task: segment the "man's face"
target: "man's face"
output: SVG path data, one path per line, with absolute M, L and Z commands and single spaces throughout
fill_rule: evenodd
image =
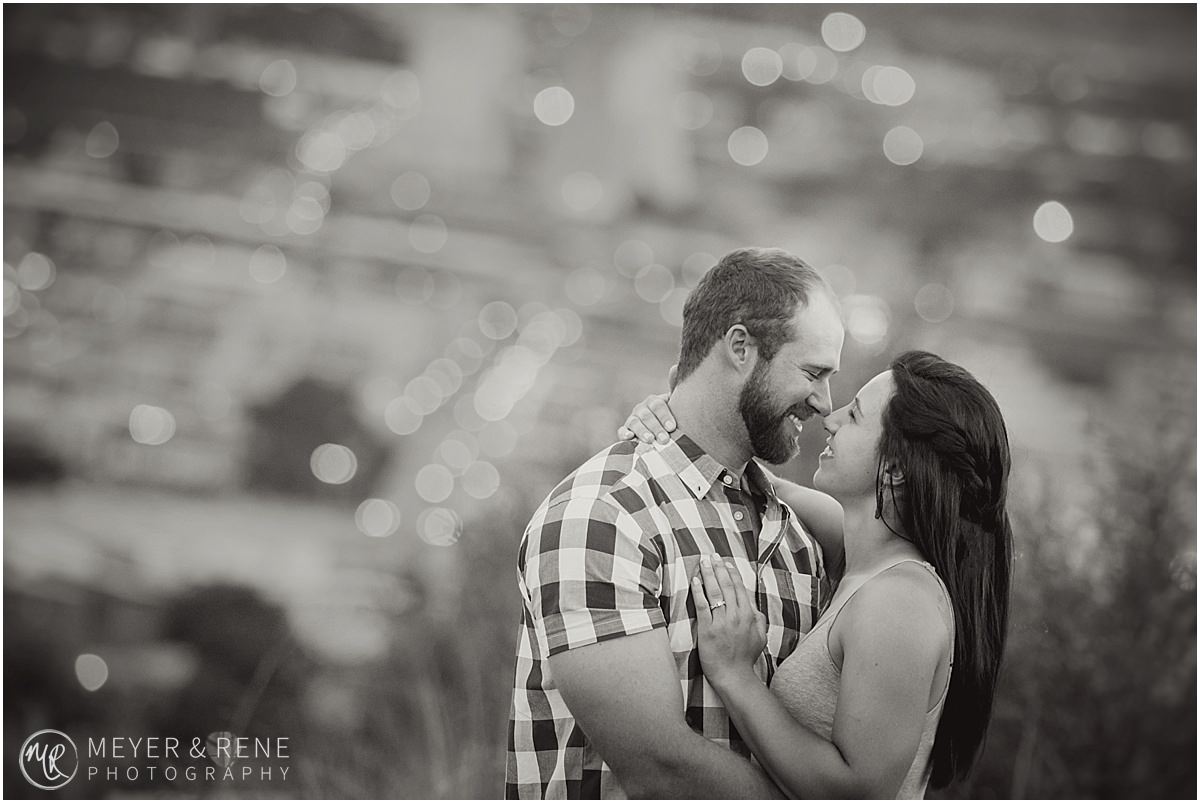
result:
M 831 410 L 829 377 L 839 369 L 844 330 L 836 309 L 824 293 L 819 291 L 811 294 L 808 306 L 798 310 L 792 321 L 793 339 L 778 350 L 772 360 L 759 359 L 742 389 L 739 398 L 739 410 L 750 438 L 753 455 L 771 464 L 782 464 L 796 456 L 802 423 L 814 415 L 827 415 Z

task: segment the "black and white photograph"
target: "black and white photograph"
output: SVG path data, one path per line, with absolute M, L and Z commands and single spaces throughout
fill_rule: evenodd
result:
M 8 799 L 1195 799 L 1197 792 L 1197 99 L 1196 4 L 5 3 L 3 11 L 3 796 Z

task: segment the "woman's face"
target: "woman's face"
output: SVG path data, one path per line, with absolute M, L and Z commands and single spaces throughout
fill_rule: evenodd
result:
M 826 448 L 820 456 L 818 469 L 813 478 L 813 486 L 843 502 L 864 496 L 874 498 L 878 467 L 877 448 L 882 432 L 882 414 L 894 390 L 891 371 L 885 371 L 872 379 L 864 386 L 850 403 L 832 412 L 823 423 L 829 435 Z

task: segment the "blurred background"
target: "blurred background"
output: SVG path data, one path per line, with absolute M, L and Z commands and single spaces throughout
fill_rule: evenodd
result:
M 527 518 L 556 481 L 608 443 L 635 400 L 664 389 L 689 288 L 727 250 L 749 244 L 785 247 L 820 269 L 841 296 L 849 329 L 834 400 L 842 404 L 899 350 L 925 347 L 966 366 L 992 389 L 1005 413 L 1015 453 L 1011 500 L 1018 550 L 1010 645 L 986 751 L 972 780 L 949 791 L 959 797 L 1194 797 L 1196 793 L 1196 14 L 1194 6 L 392 5 L 4 6 L 4 793 L 29 796 L 12 757 L 29 732 L 51 726 L 76 736 L 234 733 L 291 738 L 291 773 L 262 784 L 73 781 L 72 796 L 498 797 L 519 612 L 514 552 Z M 802 456 L 782 473 L 809 483 L 823 434 L 810 427 Z

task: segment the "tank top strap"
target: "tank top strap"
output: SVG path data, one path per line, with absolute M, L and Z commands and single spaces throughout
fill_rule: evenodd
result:
M 830 619 L 830 630 L 836 622 L 837 617 L 855 595 L 872 580 L 895 567 L 904 563 L 916 563 L 923 566 L 937 578 L 936 572 L 926 562 L 916 558 L 903 558 L 883 566 L 864 579 L 855 586 L 846 597 L 839 602 L 837 608 L 833 610 Z M 944 588 L 940 583 L 940 578 L 938 578 L 940 587 Z
M 864 579 L 842 600 L 838 603 L 837 608 L 826 612 L 833 614 L 825 617 L 829 623 L 825 633 L 826 649 L 831 657 L 833 652 L 828 648 L 828 640 L 838 617 L 842 611 L 858 591 L 878 576 L 904 563 L 915 563 L 923 567 L 935 580 L 947 606 L 953 617 L 953 605 L 946 586 L 932 565 L 925 561 L 917 558 L 902 558 L 880 568 Z M 953 664 L 955 629 L 952 623 L 948 628 L 950 644 L 951 667 Z

